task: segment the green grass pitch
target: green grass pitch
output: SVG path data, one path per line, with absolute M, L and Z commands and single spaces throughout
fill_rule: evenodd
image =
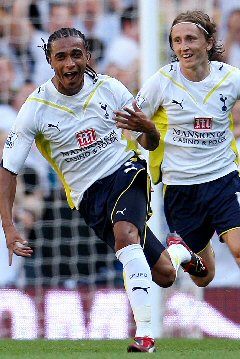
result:
M 151 354 L 145 353 L 127 353 L 126 349 L 131 340 L 64 340 L 60 341 L 46 340 L 23 341 L 19 340 L 8 340 L 0 339 L 0 359 L 7 359 L 19 358 L 24 359 L 120 359 L 125 359 L 132 355 L 136 358 L 144 356 L 152 355 L 156 358 L 167 359 L 240 359 L 240 340 L 212 339 L 195 340 L 191 339 L 161 339 L 157 340 L 157 352 Z

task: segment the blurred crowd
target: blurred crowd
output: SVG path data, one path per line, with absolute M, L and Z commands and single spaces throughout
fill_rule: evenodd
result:
M 6 137 L 23 102 L 34 89 L 53 76 L 53 71 L 47 62 L 42 48 L 43 42 L 47 43 L 49 35 L 61 27 L 75 27 L 84 33 L 88 41 L 91 54 L 91 66 L 98 72 L 109 74 L 123 82 L 135 96 L 139 88 L 140 58 L 138 0 L 34 0 L 0 0 L 0 148 L 2 149 Z M 46 259 L 45 264 L 40 260 L 41 274 L 46 279 L 45 283 L 57 273 L 68 279 L 70 272 L 77 276 L 81 273 L 89 277 L 89 267 L 83 265 L 88 261 L 80 256 L 93 252 L 105 258 L 109 251 L 102 242 L 95 241 L 95 248 L 90 248 L 88 238 L 93 235 L 75 215 L 69 212 L 64 203 L 64 196 L 61 185 L 52 171 L 33 145 L 25 166 L 19 179 L 17 201 L 14 210 L 16 222 L 32 245 L 42 239 L 41 248 L 37 247 L 33 261 L 26 264 L 22 258 L 14 258 L 13 266 L 8 268 L 7 251 L 5 247 L 4 233 L 0 232 L 0 267 L 1 273 L 0 286 L 13 285 L 17 283 L 32 283 L 39 274 L 34 263 L 37 255 Z M 240 1 L 215 0 L 211 2 L 211 14 L 218 26 L 218 36 L 225 46 L 223 61 L 240 68 Z M 91 265 L 91 270 L 99 273 L 100 281 L 112 275 L 106 267 L 106 262 L 100 260 L 95 266 Z M 235 136 L 240 150 L 240 103 L 234 107 Z M 58 255 L 64 257 L 66 263 L 61 264 L 55 261 L 53 266 L 51 259 Z M 80 261 L 76 263 L 69 261 L 74 251 Z M 118 269 L 112 253 L 110 257 L 113 271 Z M 64 224 L 63 232 L 59 231 L 58 221 Z M 79 245 L 79 237 L 83 239 L 84 246 Z M 188 0 L 182 0 L 177 3 L 189 4 Z M 77 230 L 69 231 L 68 226 Z M 168 0 L 167 4 L 176 1 Z M 189 6 L 193 9 L 193 1 Z M 52 243 L 47 243 L 50 237 Z M 166 43 L 166 54 L 168 48 Z

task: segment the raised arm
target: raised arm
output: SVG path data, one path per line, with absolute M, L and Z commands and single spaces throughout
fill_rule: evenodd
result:
M 126 107 L 123 110 L 125 111 L 115 111 L 116 127 L 124 129 L 143 133 L 136 139 L 140 145 L 147 150 L 152 151 L 158 147 L 160 139 L 160 134 L 155 125 L 137 106 L 135 101 L 133 104 L 133 109 Z
M 32 249 L 27 246 L 27 241 L 23 239 L 16 229 L 13 221 L 13 217 L 12 210 L 15 197 L 17 180 L 16 179 L 16 175 L 0 166 L 0 212 L 2 220 L 2 224 L 6 239 L 6 243 L 9 251 L 9 264 L 11 267 L 12 261 L 13 253 L 20 256 L 30 257 L 32 253 Z

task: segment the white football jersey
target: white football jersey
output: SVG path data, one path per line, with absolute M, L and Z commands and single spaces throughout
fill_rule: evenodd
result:
M 233 124 L 231 112 L 233 106 L 240 97 L 240 70 L 224 63 L 216 62 L 211 62 L 211 68 L 209 76 L 200 82 L 193 82 L 186 79 L 181 73 L 179 63 L 175 62 L 167 65 L 162 68 L 149 79 L 137 95 L 137 104 L 146 114 L 152 118 L 161 134 L 160 145 L 154 152 L 150 152 L 150 169 L 154 183 L 161 181 L 161 174 L 163 183 L 171 185 L 185 185 L 202 183 L 214 180 L 238 169 L 237 148 L 233 133 Z
M 47 159 L 59 175 L 64 185 L 70 207 L 78 208 L 84 191 L 88 188 L 97 180 L 113 173 L 127 160 L 133 155 L 133 151 L 127 151 L 128 142 L 122 137 L 122 130 L 116 127 L 113 111 L 122 109 L 125 105 L 132 108 L 133 97 L 126 88 L 117 80 L 101 74 L 95 83 L 89 76 L 85 74 L 84 86 L 78 94 L 71 96 L 67 96 L 58 92 L 50 79 L 29 96 L 19 113 L 6 142 L 3 153 L 3 167 L 17 174 L 23 166 L 34 140 L 43 156 Z M 140 134 L 135 133 L 135 139 Z

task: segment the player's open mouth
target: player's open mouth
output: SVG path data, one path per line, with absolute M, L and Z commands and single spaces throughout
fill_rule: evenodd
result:
M 190 54 L 186 54 L 182 56 L 183 58 L 188 59 L 186 58 L 190 58 L 194 55 Z
M 72 80 L 77 76 L 78 72 L 68 72 L 63 75 L 70 80 Z

